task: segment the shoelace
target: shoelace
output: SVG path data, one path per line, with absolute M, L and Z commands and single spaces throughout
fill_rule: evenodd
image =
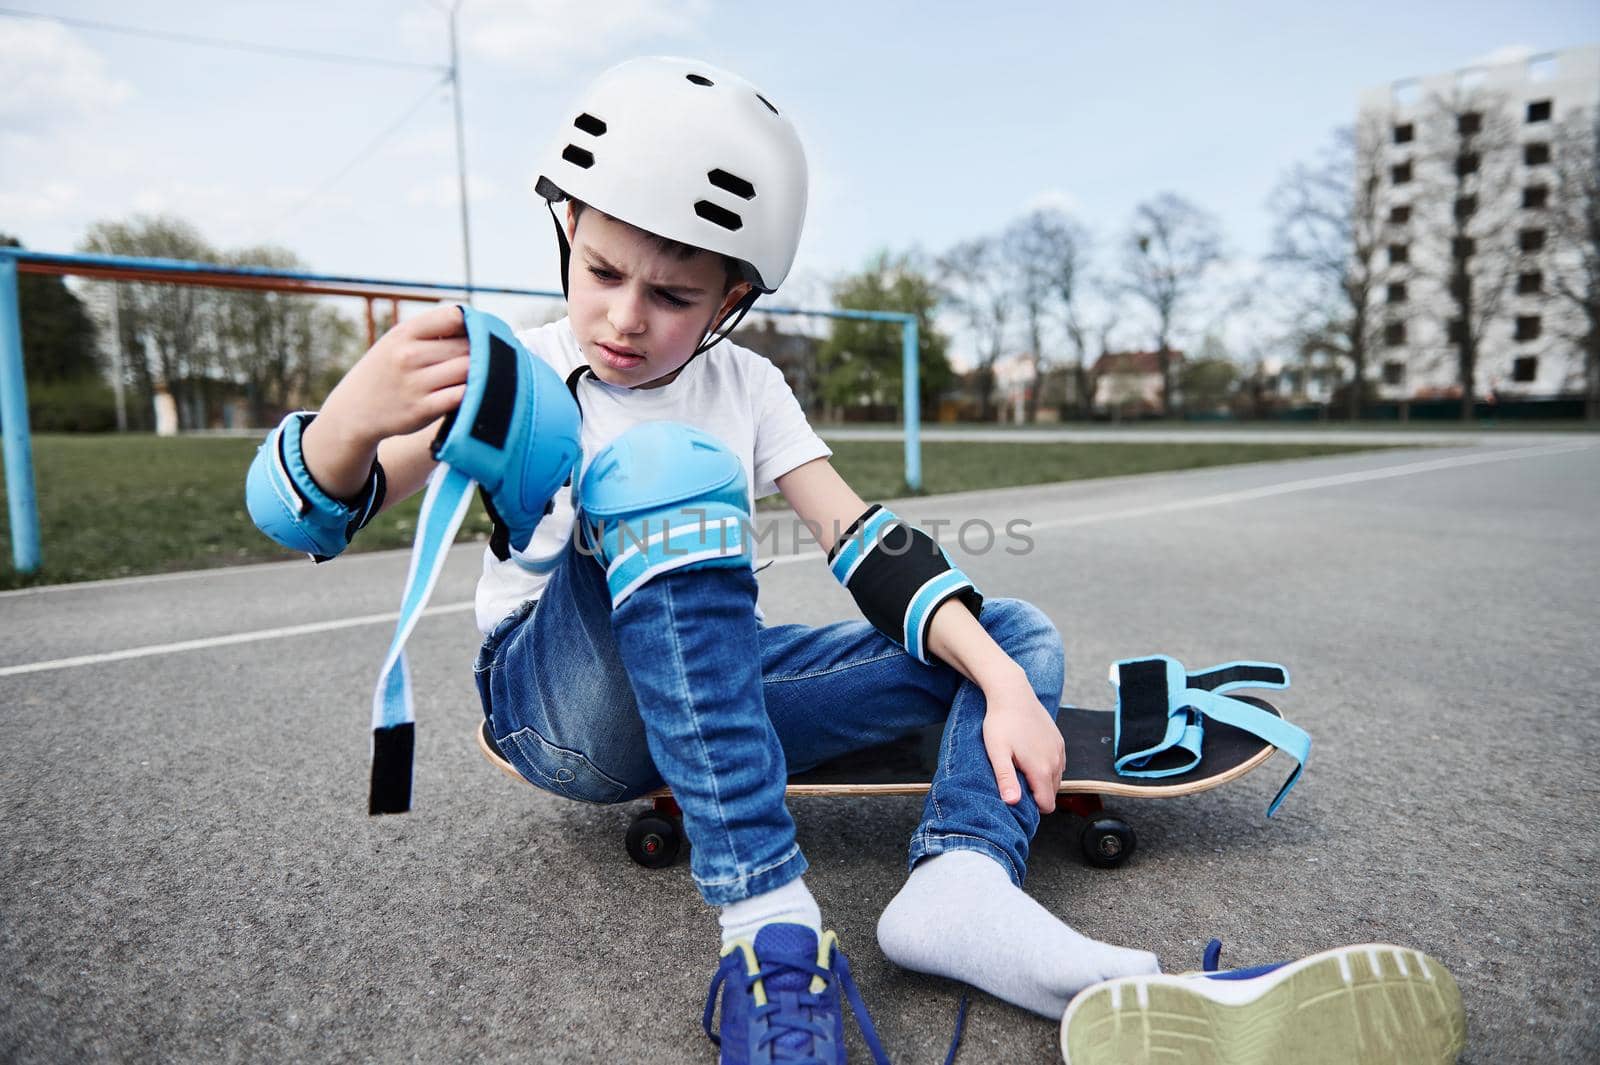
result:
M 841 951 L 834 953 L 839 967 L 834 972 L 802 959 L 778 957 L 763 962 L 756 975 L 743 974 L 746 992 L 751 992 L 757 980 L 766 981 L 782 973 L 795 972 L 824 980 L 822 992 L 798 994 L 792 1000 L 794 1010 L 786 1010 L 782 1004 L 771 1002 L 753 1011 L 752 1018 L 767 1021 L 768 1029 L 761 1038 L 759 1045 L 775 1044 L 775 1052 L 785 1050 L 778 1041 L 787 1031 L 807 1033 L 813 1037 L 831 1035 L 828 1027 L 812 1018 L 813 1011 L 825 1005 L 826 983 L 836 975 L 844 992 L 862 1037 L 873 1057 L 874 1065 L 891 1065 L 878 1037 L 869 1013 L 853 979 L 846 956 Z M 719 992 L 734 967 L 726 966 L 720 968 L 709 990 L 703 1017 L 703 1029 L 714 1045 L 720 1046 L 721 1038 L 711 1027 Z M 969 999 L 963 994 L 958 1009 L 955 1031 L 943 1065 L 952 1065 L 963 1037 Z M 793 1065 L 828 1065 L 816 1057 L 778 1058 L 774 1060 L 790 1061 Z M 785 994 L 781 1000 L 791 1001 Z

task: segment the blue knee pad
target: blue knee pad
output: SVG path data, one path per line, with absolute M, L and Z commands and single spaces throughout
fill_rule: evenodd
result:
M 743 464 L 720 440 L 698 429 L 674 422 L 649 422 L 631 428 L 598 453 L 583 476 L 579 488 L 585 544 L 604 563 L 614 609 L 644 583 L 665 572 L 683 568 L 752 566 L 754 558 L 748 525 L 752 509 Z

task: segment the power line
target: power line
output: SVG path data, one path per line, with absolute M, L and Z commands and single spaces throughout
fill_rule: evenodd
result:
M 442 71 L 446 68 L 433 64 L 259 44 L 253 42 L 192 35 L 0 7 L 0 17 L 49 21 L 75 28 L 139 36 L 179 43 L 230 49 L 307 60 L 414 70 Z
M 447 74 L 444 78 L 434 83 L 401 114 L 394 122 L 375 137 L 340 170 L 317 187 L 293 208 L 278 220 L 278 227 L 300 212 L 309 204 L 353 169 L 407 122 L 412 118 L 439 88 L 450 83 L 451 75 Z

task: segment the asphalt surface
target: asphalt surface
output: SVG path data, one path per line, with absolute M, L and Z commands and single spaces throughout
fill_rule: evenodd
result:
M 403 817 L 365 816 L 368 701 L 407 565 L 403 552 L 27 591 L 0 597 L 0 1061 L 345 1061 L 714 1062 L 698 1022 L 717 947 L 714 914 L 700 903 L 684 866 L 648 872 L 627 859 L 620 839 L 636 807 L 584 807 L 514 784 L 484 764 L 469 739 L 480 712 L 469 667 L 479 639 L 468 606 L 480 559 L 458 547 L 410 644 L 419 726 L 416 811 Z M 1170 971 L 1195 968 L 1207 938 L 1222 937 L 1228 964 L 1266 963 L 1352 942 L 1394 942 L 1430 952 L 1459 978 L 1469 1015 L 1469 1063 L 1599 1061 L 1600 803 L 1600 438 L 1543 436 L 1453 448 L 1397 451 L 929 498 L 896 507 L 909 517 L 1031 522 L 1032 551 L 951 552 L 988 594 L 1028 597 L 1057 621 L 1069 655 L 1068 701 L 1105 706 L 1109 661 L 1160 650 L 1197 667 L 1245 656 L 1288 663 L 1295 683 L 1280 705 L 1316 739 L 1304 780 L 1270 823 L 1263 811 L 1290 766 L 1282 757 L 1234 785 L 1189 799 L 1116 803 L 1139 831 L 1139 850 L 1124 868 L 1099 872 L 1080 862 L 1072 818 L 1046 818 L 1030 865 L 1029 892 L 1086 934 L 1157 951 Z M 941 1061 L 959 996 L 955 984 L 899 971 L 878 954 L 873 924 L 899 884 L 920 800 L 824 798 L 793 804 L 824 919 L 838 930 L 883 1039 L 897 1062 Z M 959 1062 L 1059 1062 L 1054 1025 L 977 994 Z M 770 620 L 821 623 L 855 613 L 819 561 L 805 557 L 762 572 L 762 604 Z

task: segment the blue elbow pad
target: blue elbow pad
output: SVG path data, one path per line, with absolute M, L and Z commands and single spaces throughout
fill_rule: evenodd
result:
M 246 506 L 257 527 L 276 542 L 293 550 L 306 552 L 318 564 L 337 556 L 381 508 L 386 491 L 382 466 L 375 460 L 366 485 L 355 502 L 347 504 L 328 495 L 312 478 L 301 453 L 301 434 L 315 416 L 312 412 L 292 412 L 267 437 L 256 453 L 246 480 Z

